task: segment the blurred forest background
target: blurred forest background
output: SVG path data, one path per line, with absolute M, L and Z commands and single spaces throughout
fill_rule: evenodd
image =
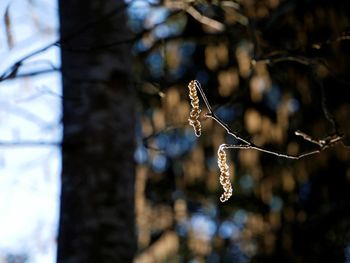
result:
M 136 187 L 136 207 L 139 247 L 141 254 L 139 262 L 167 261 L 172 262 L 350 262 L 350 151 L 344 146 L 350 142 L 349 57 L 350 7 L 346 1 L 288 1 L 270 0 L 260 1 L 243 0 L 239 1 L 139 1 L 130 4 L 130 27 L 140 38 L 135 41 L 135 76 L 139 78 L 138 89 L 141 98 L 138 137 Z M 219 117 L 241 136 L 264 148 L 295 155 L 318 147 L 293 134 L 297 129 L 318 139 L 337 134 L 345 134 L 342 142 L 325 151 L 299 160 L 290 160 L 252 150 L 227 150 L 233 191 L 232 198 L 223 204 L 218 200 L 222 192 L 217 164 L 217 149 L 221 143 L 238 143 L 222 127 L 208 118 L 202 117 L 202 136 L 197 139 L 188 123 L 190 108 L 187 85 L 192 78 L 200 81 L 208 99 Z M 202 113 L 207 112 L 201 100 Z
M 137 145 L 135 153 L 136 168 L 135 183 L 135 206 L 138 252 L 134 262 L 183 262 L 200 263 L 239 262 L 350 262 L 350 96 L 350 2 L 337 0 L 239 0 L 235 1 L 149 0 L 127 1 L 128 23 L 132 32 L 127 41 L 133 44 L 133 79 L 138 98 L 136 127 Z M 222 143 L 239 143 L 214 121 L 204 116 L 206 110 L 201 99 L 202 136 L 197 138 L 188 123 L 190 104 L 187 85 L 193 78 L 199 81 L 217 116 L 239 135 L 259 146 L 272 151 L 294 155 L 320 149 L 320 153 L 293 160 L 249 149 L 226 149 L 234 195 L 226 202 L 221 204 L 219 198 L 223 191 L 219 183 L 219 170 L 217 166 L 217 150 Z M 301 131 L 317 141 L 327 138 L 342 138 L 333 144 L 326 140 L 327 149 L 294 134 Z M 1 81 L 11 80 L 9 74 L 3 74 Z

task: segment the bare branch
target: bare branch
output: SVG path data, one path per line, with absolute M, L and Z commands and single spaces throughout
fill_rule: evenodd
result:
M 307 141 L 308 141 L 317 145 L 321 148 L 326 148 L 342 140 L 344 137 L 343 135 L 335 134 L 328 136 L 322 139 L 317 140 L 313 138 L 305 133 L 300 131 L 296 131 L 295 134 L 295 135 L 300 136 Z
M 104 15 L 93 21 L 81 26 L 76 30 L 70 34 L 49 44 L 26 55 L 7 68 L 1 76 L 0 74 L 0 82 L 6 80 L 16 78 L 18 70 L 23 65 L 25 61 L 55 46 L 59 46 L 66 43 L 71 40 L 75 38 L 83 33 L 87 30 L 106 20 L 111 18 L 118 14 L 121 11 L 128 7 L 128 3 L 123 3 L 116 8 L 110 12 Z M 125 40 L 130 42 L 130 39 Z M 47 73 L 44 70 L 43 73 Z M 35 72 L 34 75 L 38 75 Z M 25 74 L 30 77 L 30 75 Z M 116 45 L 121 43 L 117 43 Z
M 186 8 L 185 11 L 189 14 L 195 19 L 199 22 L 208 26 L 214 29 L 219 31 L 223 31 L 225 29 L 225 25 L 224 24 L 220 22 L 203 15 L 192 6 L 190 6 Z
M 208 113 L 205 114 L 205 116 L 212 119 L 225 129 L 227 133 L 244 144 L 223 144 L 222 146 L 223 148 L 246 149 L 252 149 L 269 154 L 284 158 L 291 159 L 300 159 L 304 157 L 318 153 L 330 147 L 339 142 L 343 139 L 343 135 L 336 134 L 328 136 L 322 139 L 318 140 L 314 139 L 310 136 L 300 131 L 296 131 L 294 135 L 301 136 L 305 140 L 315 144 L 319 146 L 319 148 L 308 152 L 302 153 L 298 155 L 291 155 L 274 151 L 258 146 L 251 142 L 243 138 L 235 132 L 224 122 L 216 115 L 208 101 L 208 100 L 199 82 L 195 81 L 196 85 L 195 86 L 199 91 L 208 110 Z
M 337 37 L 334 39 L 328 39 L 326 42 L 322 43 L 317 43 L 312 45 L 313 48 L 316 49 L 320 49 L 327 45 L 329 45 L 333 43 L 340 42 L 346 40 L 350 40 L 350 35 L 347 33 L 345 33 L 341 36 Z
M 48 147 L 57 146 L 61 146 L 62 143 L 61 142 L 49 141 L 0 141 L 0 147 Z
M 17 79 L 22 78 L 31 77 L 44 74 L 52 73 L 61 70 L 58 68 L 54 68 L 50 69 L 46 69 L 32 72 L 28 72 L 19 74 L 17 74 L 17 71 L 13 73 L 16 73 L 6 76 L 2 78 L 0 78 L 0 82 L 3 81 Z
M 229 144 L 225 144 L 221 147 L 225 148 L 238 149 L 251 150 L 255 150 L 273 155 L 284 158 L 297 160 L 310 155 L 311 155 L 322 152 L 320 151 L 322 150 L 315 150 L 308 152 L 303 153 L 298 155 L 291 155 L 274 151 L 265 149 L 261 147 L 255 145 L 239 144 L 241 145 Z
M 224 128 L 227 132 L 229 134 L 235 138 L 236 139 L 244 143 L 249 144 L 249 142 L 242 138 L 230 129 L 228 125 L 224 123 L 221 119 L 217 117 L 208 101 L 208 100 L 199 82 L 200 81 L 195 80 L 196 86 L 196 87 L 199 91 L 204 102 L 208 110 L 208 113 L 205 114 L 205 117 L 208 117 L 213 119 L 214 120 Z
M 300 136 L 305 140 L 317 145 L 318 149 L 313 150 L 296 155 L 292 155 L 271 150 L 258 146 L 251 142 L 243 138 L 235 132 L 215 114 L 200 84 L 197 80 L 194 80 L 189 83 L 189 88 L 192 108 L 189 122 L 194 128 L 197 136 L 199 137 L 200 135 L 193 124 L 193 111 L 199 109 L 197 93 L 194 89 L 199 91 L 208 111 L 205 116 L 212 119 L 225 129 L 227 133 L 232 136 L 237 140 L 244 144 L 221 144 L 218 150 L 218 166 L 220 170 L 220 183 L 225 191 L 220 198 L 220 202 L 226 202 L 232 194 L 232 188 L 229 176 L 229 168 L 226 162 L 226 156 L 225 149 L 251 149 L 284 158 L 296 160 L 312 155 L 317 154 L 326 149 L 340 142 L 342 142 L 343 136 L 337 133 L 318 140 L 315 139 L 305 133 L 297 130 L 294 135 Z M 195 98 L 196 104 L 192 103 Z M 195 120 L 198 121 L 198 116 Z
M 270 65 L 271 64 L 288 61 L 296 62 L 301 64 L 309 66 L 315 64 L 315 61 L 311 59 L 304 56 L 293 56 L 289 54 L 286 52 L 280 52 L 276 51 L 268 54 L 262 57 L 252 59 L 252 65 L 254 65 L 258 62 L 262 62 Z
M 166 8 L 177 10 L 182 10 L 186 12 L 190 15 L 196 20 L 202 24 L 206 25 L 218 31 L 223 31 L 225 28 L 225 24 L 222 23 L 214 19 L 208 17 L 202 14 L 193 7 L 192 5 L 194 1 L 186 1 L 188 2 L 182 1 L 166 1 L 164 4 Z
M 346 79 L 341 78 L 338 73 L 333 70 L 328 64 L 327 62 L 321 59 L 317 58 L 310 58 L 303 55 L 292 55 L 288 53 L 290 52 L 284 51 L 276 51 L 260 57 L 254 57 L 251 61 L 252 66 L 255 66 L 257 62 L 261 62 L 266 64 L 271 65 L 282 62 L 291 61 L 289 62 L 294 62 L 307 66 L 313 67 L 317 65 L 321 65 L 325 67 L 331 76 L 336 80 L 345 85 L 350 85 L 350 81 Z M 344 37 L 344 39 L 348 39 L 345 36 Z

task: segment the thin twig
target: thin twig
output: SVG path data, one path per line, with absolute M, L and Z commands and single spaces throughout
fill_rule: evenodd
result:
M 337 37 L 334 39 L 328 39 L 326 42 L 322 43 L 316 43 L 312 45 L 312 48 L 316 49 L 320 49 L 324 46 L 329 45 L 333 43 L 342 41 L 346 40 L 350 40 L 350 36 L 348 35 L 343 35 L 338 37 Z
M 303 139 L 304 139 L 312 143 L 316 144 L 321 148 L 326 148 L 340 141 L 344 138 L 344 136 L 339 134 L 334 134 L 326 137 L 322 139 L 317 140 L 313 138 L 305 133 L 300 131 L 296 131 L 295 134 L 295 135 L 303 137 Z
M 308 156 L 319 153 L 324 150 L 330 147 L 339 142 L 343 139 L 343 135 L 336 134 L 328 136 L 322 139 L 317 140 L 313 138 L 305 133 L 300 131 L 296 131 L 294 135 L 301 136 L 305 140 L 315 144 L 320 148 L 296 155 L 292 155 L 278 152 L 271 150 L 266 149 L 251 142 L 243 138 L 235 132 L 223 121 L 216 115 L 211 106 L 199 82 L 195 80 L 195 85 L 199 92 L 205 104 L 208 111 L 204 116 L 212 119 L 225 129 L 228 134 L 232 136 L 237 140 L 243 142 L 243 144 L 224 144 L 220 147 L 224 148 L 245 149 L 252 149 L 269 154 L 288 159 L 292 159 L 297 160 L 302 158 Z
M 299 55 L 291 55 L 287 52 L 281 52 L 277 51 L 261 57 L 256 57 L 252 59 L 251 63 L 253 66 L 258 62 L 264 63 L 270 65 L 271 65 L 282 62 L 291 61 L 289 62 L 294 62 L 307 66 L 313 67 L 317 65 L 321 65 L 325 67 L 330 75 L 335 79 L 341 83 L 345 85 L 350 85 L 350 81 L 346 79 L 344 79 L 338 76 L 339 74 L 332 69 L 327 63 L 321 59 L 310 58 L 305 56 Z
M 208 26 L 214 29 L 219 31 L 223 31 L 225 29 L 225 25 L 224 24 L 220 22 L 203 15 L 193 7 L 191 6 L 190 6 L 184 10 L 189 14 L 195 19 L 199 22 Z
M 343 136 L 336 133 L 336 134 L 328 136 L 322 139 L 317 140 L 306 134 L 300 131 L 296 131 L 294 135 L 300 136 L 305 140 L 315 144 L 319 146 L 318 149 L 313 150 L 296 155 L 292 155 L 271 150 L 258 146 L 251 142 L 242 138 L 241 136 L 236 133 L 224 122 L 215 114 L 200 84 L 197 80 L 195 80 L 190 82 L 188 86 L 189 90 L 189 96 L 191 99 L 191 104 L 192 108 L 189 120 L 190 125 L 193 126 L 196 136 L 200 137 L 200 124 L 198 120 L 198 115 L 195 116 L 195 121 L 199 123 L 198 125 L 194 125 L 194 110 L 200 112 L 199 107 L 199 102 L 196 90 L 199 91 L 208 111 L 204 116 L 212 119 L 225 129 L 227 133 L 244 144 L 220 144 L 218 151 L 218 166 L 220 170 L 220 183 L 225 191 L 220 198 L 220 202 L 225 202 L 232 196 L 232 187 L 229 174 L 229 168 L 226 162 L 226 154 L 224 150 L 229 148 L 236 149 L 251 149 L 284 158 L 296 160 L 312 155 L 317 154 L 339 142 L 343 144 L 342 141 Z
M 320 142 L 314 139 L 310 136 L 305 133 L 298 130 L 296 132 L 295 130 L 295 135 L 297 136 L 301 136 L 304 140 L 308 141 L 321 147 L 322 147 L 322 143 L 321 145 Z
M 93 21 L 82 26 L 70 34 L 66 36 L 64 36 L 57 40 L 48 44 L 47 45 L 32 52 L 26 55 L 7 68 L 1 76 L 0 74 L 0 82 L 6 80 L 16 78 L 18 70 L 23 64 L 27 60 L 55 46 L 60 46 L 82 34 L 87 30 L 106 20 L 111 18 L 116 15 L 121 11 L 128 7 L 129 4 L 124 3 L 107 13 L 101 17 Z M 45 73 L 47 72 L 42 72 Z
M 0 147 L 48 147 L 57 146 L 61 146 L 62 144 L 61 142 L 51 141 L 0 141 Z
M 225 24 L 206 16 L 201 13 L 195 8 L 192 5 L 196 2 L 193 0 L 189 0 L 191 1 L 167 1 L 163 2 L 163 6 L 170 10 L 175 11 L 171 16 L 182 12 L 186 12 L 187 13 L 200 23 L 208 26 L 218 31 L 222 31 L 226 28 Z M 156 4 L 151 4 L 149 5 L 156 6 L 160 6 Z M 166 21 L 162 22 L 160 23 L 165 23 Z
M 294 159 L 296 160 L 313 154 L 320 153 L 321 150 L 314 150 L 309 152 L 303 153 L 299 155 L 291 155 L 274 151 L 265 149 L 261 147 L 255 145 L 249 144 L 242 144 L 238 145 L 234 144 L 226 144 L 222 145 L 223 148 L 240 149 L 251 149 L 266 153 L 280 157 L 290 159 Z
M 211 118 L 214 120 L 224 128 L 227 132 L 229 134 L 235 138 L 236 139 L 244 143 L 249 144 L 249 142 L 242 138 L 230 129 L 228 125 L 221 120 L 214 112 L 203 90 L 199 82 L 197 81 L 195 81 L 196 85 L 196 87 L 199 91 L 204 102 L 208 111 L 209 112 L 205 114 L 205 117 Z
M 18 74 L 12 74 L 8 76 L 4 76 L 6 77 L 0 79 L 0 83 L 2 81 L 18 79 L 23 78 L 31 77 L 39 75 L 47 74 L 59 71 L 61 70 L 58 68 L 52 68 L 50 69 L 46 69 L 37 71 L 29 72 Z
M 296 62 L 300 64 L 307 65 L 307 66 L 315 64 L 315 63 L 313 60 L 306 57 L 300 56 L 294 56 L 287 54 L 283 53 L 281 54 L 272 54 L 264 56 L 264 57 L 253 59 L 252 62 L 253 65 L 257 63 L 255 62 L 262 62 L 269 65 L 281 62 L 289 61 L 294 62 Z
M 210 105 L 204 92 L 199 81 L 195 80 L 195 82 L 194 80 L 195 86 L 199 91 L 202 97 L 203 101 L 204 101 L 209 113 L 212 114 L 213 112 L 211 105 Z

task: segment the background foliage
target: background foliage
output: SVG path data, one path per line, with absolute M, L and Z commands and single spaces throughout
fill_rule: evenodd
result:
M 136 83 L 140 96 L 138 148 L 135 157 L 138 163 L 136 182 L 136 199 L 139 251 L 138 262 L 168 261 L 173 262 L 346 262 L 350 261 L 349 186 L 350 179 L 349 152 L 349 100 L 347 96 L 349 87 L 349 6 L 343 1 L 280 1 L 276 0 L 256 1 L 243 0 L 239 1 L 137 1 L 129 3 L 130 24 L 137 37 L 134 45 Z M 192 78 L 199 80 L 217 115 L 241 136 L 258 145 L 271 150 L 295 155 L 318 147 L 295 135 L 295 131 L 301 130 L 317 140 L 335 134 L 344 135 L 343 141 L 322 152 L 296 161 L 270 155 L 254 150 L 228 150 L 231 179 L 233 183 L 233 196 L 226 204 L 219 201 L 222 190 L 219 184 L 216 152 L 221 143 L 237 143 L 218 124 L 202 116 L 202 136 L 197 138 L 188 123 L 190 108 L 187 85 Z

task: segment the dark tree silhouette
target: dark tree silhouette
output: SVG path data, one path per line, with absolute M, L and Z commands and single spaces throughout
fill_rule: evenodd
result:
M 133 159 L 134 145 L 134 96 L 130 84 L 131 68 L 130 50 L 128 44 L 92 51 L 95 46 L 102 46 L 111 41 L 117 41 L 129 33 L 126 28 L 125 7 L 123 1 L 104 0 L 100 1 L 75 1 L 59 1 L 62 56 L 63 94 L 63 123 L 64 127 L 62 149 L 63 162 L 61 204 L 58 243 L 58 262 L 131 262 L 136 249 L 136 243 L 134 229 L 134 163 Z M 91 51 L 79 52 L 79 48 Z

